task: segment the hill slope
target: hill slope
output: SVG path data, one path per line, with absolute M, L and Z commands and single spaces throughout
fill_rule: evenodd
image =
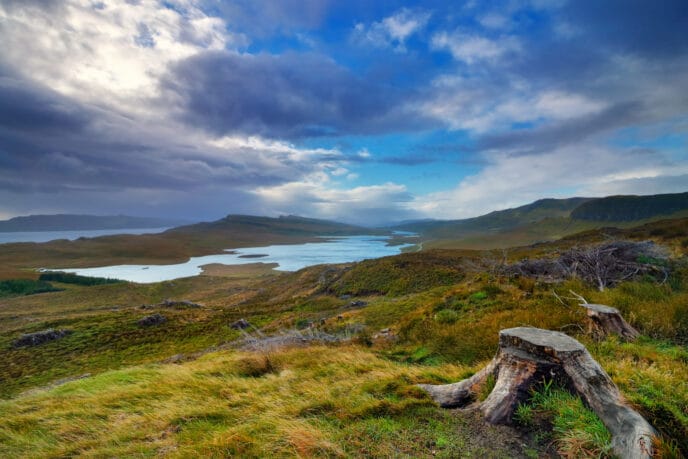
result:
M 17 217 L 0 222 L 0 232 L 28 232 L 51 231 L 90 230 L 122 229 L 139 228 L 158 228 L 176 226 L 186 223 L 180 220 L 126 216 L 122 215 L 112 216 L 79 215 L 67 214 L 57 214 L 55 215 L 33 215 Z
M 642 196 L 620 195 L 591 200 L 583 203 L 571 212 L 571 219 L 582 220 L 624 222 L 641 220 L 663 215 L 668 215 L 688 209 L 688 192 L 683 193 Z
M 616 196 L 596 198 L 542 199 L 521 207 L 494 212 L 474 218 L 458 220 L 416 222 L 395 227 L 395 228 L 419 233 L 424 242 L 423 248 L 459 248 L 482 249 L 505 248 L 553 240 L 581 231 L 608 226 L 627 227 L 665 218 L 677 218 L 688 216 L 688 193 L 645 196 Z

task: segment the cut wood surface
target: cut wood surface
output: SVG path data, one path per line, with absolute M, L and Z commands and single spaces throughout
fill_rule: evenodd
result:
M 628 341 L 634 340 L 640 335 L 638 331 L 629 324 L 621 315 L 618 309 L 604 305 L 583 303 L 579 305 L 587 309 L 587 315 L 590 320 L 590 325 L 591 331 L 597 338 L 601 339 L 610 334 L 615 334 Z
M 517 405 L 528 400 L 531 391 L 544 381 L 553 380 L 580 396 L 584 401 L 599 417 L 612 434 L 614 452 L 622 458 L 648 458 L 652 456 L 652 439 L 656 432 L 646 420 L 624 402 L 618 388 L 580 342 L 562 333 L 528 327 L 518 327 L 500 331 L 499 349 L 494 359 L 484 368 L 472 377 L 457 383 L 445 385 L 419 385 L 426 390 L 441 407 L 463 407 L 474 401 L 476 392 L 486 383 L 488 376 L 494 375 L 496 385 L 487 398 L 477 405 L 489 422 L 497 424 L 510 424 Z

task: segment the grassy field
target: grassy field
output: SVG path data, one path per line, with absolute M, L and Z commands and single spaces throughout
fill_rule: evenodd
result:
M 485 425 L 479 416 L 459 410 L 440 410 L 414 384 L 452 382 L 471 375 L 495 354 L 499 329 L 526 324 L 566 332 L 584 343 L 628 399 L 663 434 L 662 450 L 666 457 L 688 452 L 688 225 L 684 219 L 653 223 L 638 229 L 591 231 L 553 243 L 496 252 L 435 250 L 346 265 L 313 267 L 294 273 L 277 274 L 258 264 L 243 270 L 210 267 L 206 275 L 149 285 L 124 283 L 92 286 L 51 282 L 63 291 L 0 298 L 0 417 L 0 457 L 128 456 L 365 457 L 528 457 L 586 451 L 590 458 L 610 453 L 605 431 L 577 398 L 552 390 L 520 409 L 518 429 Z M 672 275 L 663 283 L 643 277 L 601 292 L 575 279 L 557 283 L 500 276 L 483 266 L 486 259 L 551 256 L 570 246 L 602 241 L 609 237 L 632 239 L 654 239 L 672 252 Z M 560 302 L 551 292 L 567 297 L 571 289 L 590 301 L 615 306 L 643 335 L 637 342 L 627 344 L 612 338 L 597 342 L 587 333 L 584 310 L 571 301 Z M 339 337 L 336 342 L 305 345 L 266 345 L 252 351 L 238 345 L 246 332 L 257 338 L 298 330 Z M 22 334 L 53 328 L 73 331 L 64 338 L 33 347 L 14 347 L 12 343 Z M 138 319 L 157 313 L 168 320 L 152 327 L 139 326 Z M 168 298 L 198 303 L 197 307 L 167 307 L 159 303 Z M 255 326 L 244 333 L 229 326 L 242 317 Z

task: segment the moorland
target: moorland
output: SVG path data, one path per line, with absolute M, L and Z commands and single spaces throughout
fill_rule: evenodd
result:
M 663 457 L 680 457 L 688 452 L 688 221 L 678 209 L 625 219 L 624 215 L 585 220 L 572 214 L 580 204 L 546 202 L 512 211 L 502 223 L 478 238 L 475 230 L 447 229 L 455 223 L 431 222 L 403 225 L 419 232 L 424 246 L 400 255 L 355 263 L 313 266 L 293 273 L 280 273 L 260 264 L 209 269 L 203 275 L 146 285 L 58 275 L 43 277 L 32 269 L 58 259 L 63 266 L 91 266 L 132 260 L 164 263 L 219 249 L 270 242 L 302 242 L 319 235 L 361 234 L 362 228 L 294 217 L 271 219 L 233 216 L 217 222 L 178 228 L 158 235 L 120 236 L 42 244 L 10 244 L 0 249 L 0 327 L 0 454 L 4 457 L 126 456 L 359 457 L 612 457 L 610 434 L 592 411 L 573 394 L 547 384 L 516 412 L 512 426 L 490 426 L 472 411 L 440 409 L 416 384 L 454 382 L 476 373 L 495 353 L 500 329 L 526 325 L 564 332 L 583 343 L 632 405 L 659 431 L 655 446 Z M 646 270 L 599 285 L 578 274 L 525 272 L 524 262 L 558 260 L 570 250 L 584 250 L 619 241 L 654 247 L 633 261 Z M 616 308 L 642 336 L 631 343 L 610 335 L 601 339 L 589 331 L 585 312 L 575 295 Z M 59 338 L 25 346 L 20 337 L 48 330 L 63 331 Z M 555 214 L 542 208 L 559 207 Z

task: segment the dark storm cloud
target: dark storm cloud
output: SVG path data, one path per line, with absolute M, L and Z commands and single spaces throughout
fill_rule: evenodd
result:
M 155 126 L 143 126 L 117 114 L 81 104 L 40 86 L 4 76 L 0 78 L 0 189 L 16 192 L 109 191 L 125 188 L 171 190 L 192 190 L 216 184 L 232 187 L 270 186 L 283 183 L 309 171 L 312 163 L 295 161 L 285 156 L 281 168 L 266 168 L 253 152 L 235 148 L 229 153 L 219 154 L 214 147 L 189 144 L 181 135 L 169 136 L 165 131 L 155 133 Z M 314 161 L 337 159 L 330 152 L 324 151 Z
M 582 96 L 605 105 L 603 110 L 578 117 L 534 123 L 534 127 L 515 129 L 510 126 L 498 127 L 476 137 L 476 142 L 466 151 L 503 150 L 528 154 L 545 153 L 555 148 L 580 143 L 595 137 L 599 138 L 625 128 L 646 126 L 683 116 L 688 112 L 688 34 L 685 30 L 688 23 L 688 2 L 672 0 L 653 2 L 638 0 L 618 0 L 604 1 L 571 0 L 548 12 L 545 20 L 526 34 L 518 36 L 522 43 L 522 52 L 512 59 L 498 62 L 481 74 L 478 82 L 483 95 L 476 103 L 488 107 L 502 96 L 513 81 L 526 82 L 531 93 L 554 90 Z
M 511 131 L 500 134 L 483 136 L 471 149 L 478 150 L 489 150 L 498 149 L 515 150 L 520 153 L 529 154 L 546 152 L 568 144 L 584 142 L 596 134 L 631 125 L 644 117 L 644 106 L 639 102 L 630 101 L 617 104 L 601 112 L 571 120 L 547 125 L 533 129 Z
M 615 51 L 629 52 L 652 58 L 659 58 L 686 53 L 688 49 L 688 34 L 685 29 L 688 25 L 688 3 L 684 0 L 665 0 L 654 2 L 643 0 L 572 0 L 567 2 L 559 15 L 560 18 L 571 22 L 580 29 L 586 42 L 596 47 L 606 48 Z
M 18 80 L 0 74 L 0 127 L 7 130 L 32 131 L 37 134 L 44 132 L 59 132 L 81 130 L 88 125 L 91 114 L 86 110 L 65 97 L 60 97 L 51 91 L 32 86 L 25 81 Z
M 317 55 L 289 53 L 281 55 L 243 55 L 227 52 L 207 52 L 182 61 L 175 65 L 164 84 L 166 89 L 182 99 L 184 112 L 182 119 L 216 134 L 238 133 L 258 134 L 270 137 L 301 137 L 329 135 L 380 133 L 391 130 L 418 129 L 424 121 L 404 110 L 404 102 L 413 95 L 412 91 L 402 92 L 378 82 L 360 79 L 331 60 Z

